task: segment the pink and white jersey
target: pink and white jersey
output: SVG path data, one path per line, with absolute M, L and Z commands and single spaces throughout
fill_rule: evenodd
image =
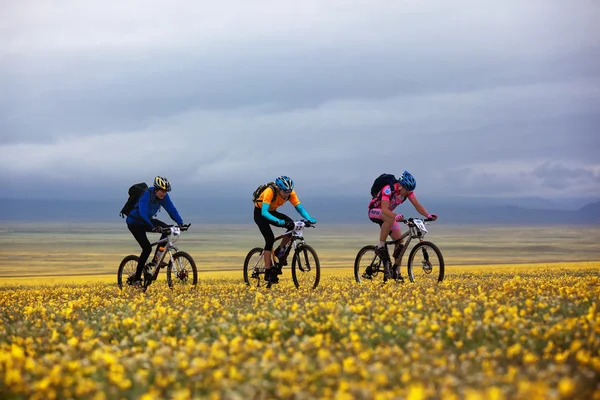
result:
M 394 183 L 393 188 L 389 185 L 384 186 L 375 198 L 373 198 L 369 204 L 369 209 L 381 208 L 382 200 L 388 200 L 389 204 L 389 210 L 393 211 L 396 207 L 404 202 L 408 198 L 414 196 L 414 192 L 410 192 L 408 196 L 404 197 L 399 194 L 399 183 Z

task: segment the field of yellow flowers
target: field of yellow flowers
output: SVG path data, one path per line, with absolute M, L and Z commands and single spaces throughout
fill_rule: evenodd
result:
M 31 285 L 11 284 L 0 286 L 0 398 L 5 399 L 150 399 L 171 398 L 258 399 L 269 398 L 302 399 L 326 398 L 349 399 L 600 399 L 600 291 L 599 262 L 579 265 L 523 266 L 450 269 L 443 284 L 365 285 L 356 283 L 347 269 L 326 273 L 316 290 L 296 290 L 286 269 L 280 283 L 269 290 L 246 287 L 239 274 L 200 275 L 200 284 L 194 291 L 187 288 L 168 289 L 163 277 L 145 293 L 120 292 L 114 283 Z

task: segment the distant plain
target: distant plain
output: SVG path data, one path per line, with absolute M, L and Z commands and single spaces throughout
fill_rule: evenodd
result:
M 11 223 L 0 223 L 0 239 L 2 243 L 0 262 L 0 278 L 76 276 L 89 276 L 114 275 L 121 259 L 127 254 L 139 254 L 139 247 L 123 223 Z M 429 228 L 430 232 L 425 238 L 436 243 L 443 253 L 448 268 L 470 265 L 582 262 L 600 260 L 600 227 L 590 226 L 476 226 L 472 225 L 454 226 L 433 223 Z M 191 227 L 190 231 L 183 234 L 177 244 L 180 249 L 188 252 L 195 258 L 200 272 L 240 271 L 240 277 L 245 255 L 251 248 L 263 245 L 263 240 L 255 225 L 234 225 L 196 224 Z M 323 269 L 338 268 L 347 268 L 350 275 L 357 251 L 363 246 L 377 242 L 377 225 L 367 223 L 358 225 L 335 224 L 321 225 L 305 231 L 306 240 L 317 250 Z M 152 240 L 158 240 L 158 234 L 149 234 Z M 276 234 L 283 233 L 281 229 L 275 229 Z

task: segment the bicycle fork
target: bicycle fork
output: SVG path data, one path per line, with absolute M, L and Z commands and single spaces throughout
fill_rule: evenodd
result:
M 152 284 L 158 277 L 160 270 L 166 266 L 171 265 L 177 277 L 180 269 L 177 263 L 173 263 L 174 258 L 173 255 L 173 251 L 176 250 L 174 247 L 170 247 L 167 251 L 164 251 L 159 259 L 155 261 L 154 270 L 151 269 L 149 264 L 146 264 L 144 270 L 144 284 L 146 288 Z M 164 263 L 167 253 L 169 254 L 170 258 L 168 264 Z
M 302 272 L 307 272 L 311 271 L 311 264 L 309 256 L 309 252 L 305 249 L 302 252 L 304 243 L 303 241 L 296 246 L 295 244 L 295 251 L 298 252 L 299 250 L 304 257 L 304 263 L 300 262 L 302 255 L 298 254 L 298 269 Z
M 427 250 L 424 246 L 422 249 L 422 255 L 423 253 L 424 260 L 422 263 L 422 265 L 424 272 L 428 274 L 432 272 L 433 269 L 431 264 Z

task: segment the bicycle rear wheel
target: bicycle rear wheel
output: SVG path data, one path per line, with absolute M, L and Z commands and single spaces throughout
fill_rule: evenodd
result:
M 302 244 L 297 247 L 292 260 L 292 276 L 296 288 L 305 287 L 314 289 L 318 286 L 320 279 L 320 263 L 316 252 L 310 245 Z
M 172 288 L 176 285 L 180 285 L 184 286 L 188 285 L 195 286 L 198 281 L 198 274 L 196 265 L 194 260 L 188 253 L 181 251 L 174 253 L 167 267 L 167 282 L 169 287 Z
M 268 282 L 264 280 L 265 268 L 263 250 L 263 248 L 257 247 L 250 250 L 245 259 L 244 264 L 243 272 L 244 276 L 244 282 L 249 286 L 255 286 L 259 287 L 263 286 L 267 286 Z
M 432 284 L 443 281 L 445 272 L 445 266 L 442 254 L 438 247 L 434 244 L 428 241 L 422 241 L 413 247 L 408 258 L 407 269 L 408 275 L 411 282 L 426 283 Z
M 375 245 L 368 245 L 360 249 L 355 259 L 354 268 L 354 274 L 356 282 L 361 283 L 370 283 L 378 281 L 383 282 L 384 276 L 384 263 L 380 256 L 377 253 Z
M 130 286 L 132 283 L 135 276 L 136 271 L 139 259 L 139 257 L 135 255 L 127 255 L 121 262 L 118 268 L 117 279 L 118 287 L 122 290 L 124 286 Z

